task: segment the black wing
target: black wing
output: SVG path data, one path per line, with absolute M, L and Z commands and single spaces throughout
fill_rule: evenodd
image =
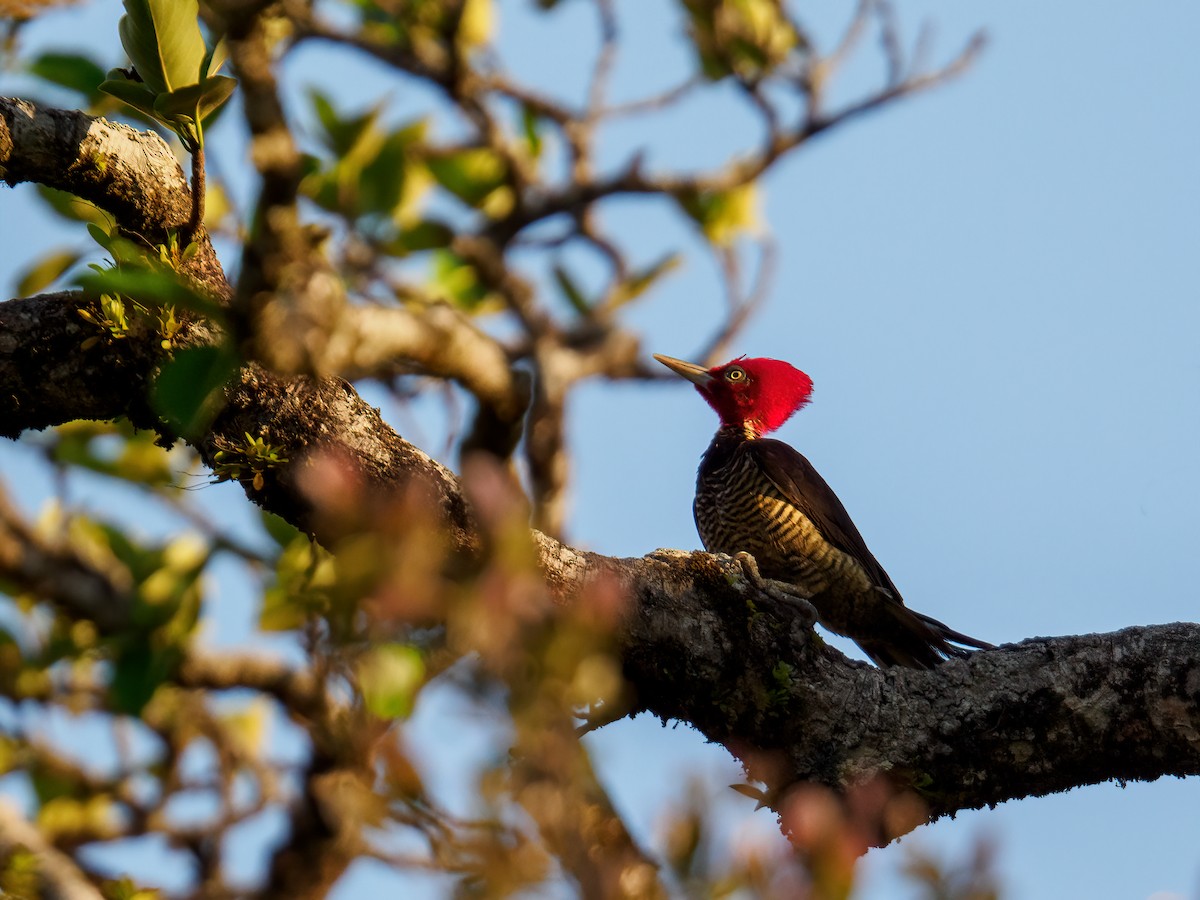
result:
M 871 552 L 838 497 L 806 458 L 787 443 L 773 439 L 759 439 L 744 442 L 739 451 L 751 454 L 760 469 L 786 499 L 806 516 L 830 544 L 857 560 L 876 585 L 887 590 L 899 603 L 903 601 L 893 582 Z
M 938 656 L 963 656 L 965 652 L 950 642 L 980 649 L 991 649 L 993 645 L 952 629 L 935 618 L 904 608 L 903 599 L 888 575 L 868 549 L 861 535 L 837 496 L 806 458 L 788 444 L 772 439 L 758 439 L 745 442 L 738 451 L 752 454 L 760 469 L 786 499 L 800 510 L 833 546 L 856 559 L 864 568 L 875 585 L 885 590 L 896 603 L 885 605 L 902 627 L 896 637 L 904 639 L 902 643 L 891 644 L 855 638 L 871 657 L 882 664 L 900 664 L 926 668 L 936 663 Z

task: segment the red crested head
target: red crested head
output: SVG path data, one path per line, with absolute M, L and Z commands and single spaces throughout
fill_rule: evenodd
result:
M 723 426 L 741 429 L 755 436 L 769 433 L 781 427 L 792 415 L 809 401 L 812 391 L 812 381 L 808 375 L 785 362 L 767 358 L 739 358 L 709 369 L 669 357 L 655 354 L 655 359 L 694 384 L 700 393 L 719 415 Z

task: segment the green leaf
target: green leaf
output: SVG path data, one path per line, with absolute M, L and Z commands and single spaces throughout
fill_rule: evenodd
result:
M 651 288 L 657 280 L 679 267 L 682 260 L 678 253 L 669 253 L 648 267 L 634 272 L 629 279 L 617 286 L 608 303 L 609 309 L 617 309 L 635 299 Z
M 154 107 L 156 96 L 155 92 L 142 83 L 127 80 L 120 76 L 114 77 L 117 70 L 109 71 L 109 78 L 99 85 L 99 90 L 115 97 L 153 119 L 157 119 Z
M 155 692 L 173 673 L 183 658 L 183 652 L 178 647 L 152 648 L 150 640 L 131 640 L 118 654 L 114 662 L 110 693 L 116 711 L 136 716 L 140 713 L 153 696 Z
M 507 167 L 503 159 L 489 148 L 472 148 L 439 157 L 431 157 L 425 161 L 430 171 L 441 186 L 471 206 L 482 208 L 489 197 L 506 185 Z
M 553 271 L 554 278 L 564 297 L 575 310 L 582 315 L 588 315 L 592 310 L 592 303 L 588 301 L 576 283 L 564 267 L 560 265 L 555 265 Z
M 155 110 L 161 121 L 169 121 L 175 117 L 193 122 L 201 122 L 229 98 L 237 84 L 236 79 L 226 76 L 216 76 L 201 83 L 193 84 L 159 96 L 155 102 Z
M 84 55 L 53 52 L 46 52 L 35 58 L 29 65 L 30 73 L 50 83 L 78 92 L 90 101 L 97 97 L 99 86 L 105 79 L 105 70 L 97 63 Z
M 727 246 L 743 234 L 757 232 L 761 227 L 757 189 L 753 181 L 722 191 L 688 191 L 680 193 L 675 197 L 685 212 L 694 219 L 710 242 L 718 246 Z
M 769 795 L 765 791 L 748 784 L 741 783 L 737 784 L 730 784 L 729 787 L 740 794 L 756 801 L 756 810 L 760 809 L 768 805 L 770 801 Z
M 274 580 L 264 589 L 258 627 L 264 631 L 286 631 L 301 628 L 312 613 L 328 613 L 331 605 L 331 595 L 337 583 L 338 575 L 333 557 L 302 534 L 298 534 L 291 542 L 283 545 L 275 566 Z
M 279 587 L 271 586 L 264 591 L 263 602 L 260 612 L 258 626 L 262 631 L 271 632 L 293 631 L 302 627 L 308 619 L 309 611 L 300 600 Z
M 93 223 L 105 226 L 104 234 L 114 221 L 111 216 L 92 203 L 81 199 L 70 193 L 41 185 L 37 185 L 38 194 L 50 209 L 62 218 L 75 222 Z
M 194 153 L 202 144 L 200 125 L 199 104 L 202 91 L 201 85 L 195 84 L 177 90 L 156 95 L 154 106 L 154 115 L 157 120 L 167 125 L 174 130 L 189 153 Z
M 51 448 L 52 457 L 56 462 L 77 466 L 127 481 L 154 486 L 172 485 L 177 481 L 170 453 L 157 445 L 153 432 L 135 432 L 124 420 L 116 423 L 77 421 L 56 428 Z M 113 451 L 114 441 L 118 449 Z
M 481 283 L 473 266 L 448 249 L 440 249 L 433 252 L 433 285 L 434 293 L 461 309 L 471 313 L 482 313 L 495 311 L 502 307 L 502 301 Z
M 16 289 L 18 295 L 24 297 L 40 292 L 55 281 L 81 258 L 81 254 L 71 250 L 60 250 L 51 253 L 36 261 L 24 270 L 19 277 Z
M 539 128 L 539 119 L 535 111 L 528 104 L 522 104 L 521 108 L 522 132 L 531 156 L 534 160 L 540 158 L 543 146 L 543 142 Z
M 118 25 L 123 46 L 141 77 L 153 92 L 161 95 L 199 82 L 202 66 L 208 53 L 198 23 L 199 11 L 198 0 L 124 0 L 126 12 Z
M 705 76 L 713 81 L 732 75 L 746 81 L 756 81 L 766 76 L 803 43 L 777 0 L 682 0 L 690 19 L 690 36 Z
M 360 687 L 366 708 L 377 717 L 385 719 L 402 718 L 408 716 L 413 707 L 416 695 L 423 682 L 425 674 L 425 665 L 420 653 L 416 648 L 404 644 L 392 643 L 375 647 L 360 659 L 357 667 Z
M 110 249 L 111 235 L 110 231 L 104 228 L 98 223 L 89 222 L 86 227 L 90 235 L 96 243 L 106 250 Z
M 411 227 L 402 230 L 396 239 L 389 243 L 387 247 L 388 251 L 399 255 L 447 247 L 454 237 L 454 232 L 445 224 L 432 220 L 421 220 Z
M 309 96 L 315 113 L 324 133 L 324 142 L 334 154 L 340 157 L 348 155 L 368 137 L 368 132 L 375 131 L 375 141 L 382 141 L 382 133 L 378 128 L 378 122 L 383 111 L 383 104 L 377 104 L 359 115 L 344 118 L 333 105 L 328 96 L 316 89 L 310 89 Z
M 213 78 L 224 65 L 228 58 L 228 42 L 224 36 L 209 50 L 203 62 L 200 74 L 202 81 Z
M 298 539 L 304 537 L 296 527 L 279 516 L 265 510 L 260 510 L 260 516 L 263 527 L 267 534 L 281 549 L 288 546 Z
M 405 191 L 405 185 L 410 167 L 406 141 L 392 133 L 381 143 L 373 158 L 361 168 L 357 181 L 355 211 L 360 214 L 381 213 L 390 217 L 401 204 Z
M 224 404 L 224 388 L 238 369 L 238 360 L 232 350 L 224 346 L 185 347 L 165 364 L 152 385 L 150 397 L 152 409 L 185 437 L 193 439 L 201 436 Z
M 199 113 L 202 123 L 227 101 L 232 94 L 237 85 L 237 80 L 229 76 L 215 75 L 205 79 L 199 105 Z

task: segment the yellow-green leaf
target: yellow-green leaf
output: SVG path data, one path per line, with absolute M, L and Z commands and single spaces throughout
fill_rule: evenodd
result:
M 609 300 L 609 307 L 615 309 L 635 299 L 651 288 L 659 279 L 679 267 L 682 258 L 676 253 L 670 253 L 649 266 L 634 272 L 628 279 L 617 286 Z
M 393 643 L 375 647 L 362 657 L 358 665 L 359 684 L 366 708 L 376 716 L 386 719 L 406 717 L 411 711 L 418 691 L 424 679 L 425 667 L 419 651 L 408 645 Z
M 676 197 L 684 211 L 695 220 L 710 242 L 719 246 L 727 246 L 741 235 L 757 233 L 761 228 L 758 193 L 754 182 L 750 182 L 722 191 L 682 192 Z
M 154 110 L 155 92 L 142 83 L 127 80 L 118 74 L 116 69 L 109 73 L 109 78 L 99 86 L 99 90 L 113 96 L 152 118 L 157 118 Z
M 50 83 L 73 90 L 81 94 L 90 101 L 94 99 L 100 84 L 105 78 L 105 70 L 93 60 L 81 54 L 73 54 L 57 52 L 47 52 L 36 57 L 29 65 L 30 73 Z
M 489 148 L 471 148 L 440 157 L 432 157 L 427 160 L 428 168 L 440 185 L 471 206 L 482 207 L 491 195 L 506 184 L 507 168 L 505 161 Z
M 59 250 L 46 255 L 26 268 L 19 277 L 16 289 L 18 295 L 24 297 L 40 292 L 59 278 L 80 259 L 80 253 L 70 250 Z
M 123 46 L 144 82 L 156 94 L 166 93 L 197 83 L 200 79 L 202 66 L 208 54 L 198 23 L 199 11 L 198 0 L 124 0 L 126 12 L 118 25 Z

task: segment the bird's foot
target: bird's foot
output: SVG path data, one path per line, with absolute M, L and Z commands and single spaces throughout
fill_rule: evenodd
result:
M 758 592 L 772 600 L 795 611 L 805 620 L 805 624 L 811 627 L 818 619 L 817 611 L 806 594 L 793 585 L 786 582 L 765 578 L 761 575 L 755 558 L 748 552 L 742 551 L 735 554 L 733 558 L 739 563 L 745 576 Z

